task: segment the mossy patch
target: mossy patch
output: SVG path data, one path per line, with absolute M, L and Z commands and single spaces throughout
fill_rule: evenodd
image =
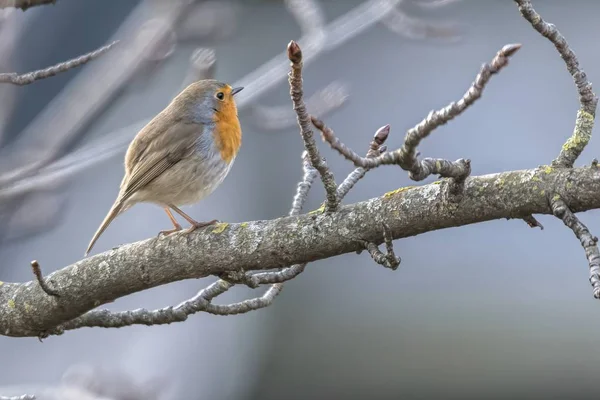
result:
M 574 131 L 572 135 L 565 143 L 562 147 L 563 151 L 577 150 L 580 152 L 588 143 L 591 137 L 591 131 L 593 126 L 594 120 L 594 116 L 587 112 L 583 110 L 579 110 L 577 116 L 575 127 Z
M 415 187 L 416 186 L 406 186 L 408 187 L 403 187 L 389 192 L 385 193 L 383 197 L 386 198 L 392 197 L 393 196 L 397 194 L 411 189 Z
M 223 232 L 229 225 L 229 223 L 219 223 L 217 224 L 216 224 L 214 229 L 211 231 L 214 233 L 219 234 Z
M 319 208 L 311 211 L 307 214 L 312 214 L 323 213 L 325 209 L 325 203 L 323 203 Z

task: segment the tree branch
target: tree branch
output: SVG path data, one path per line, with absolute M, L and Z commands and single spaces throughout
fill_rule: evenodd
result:
M 393 249 L 392 240 L 437 230 L 504 218 L 522 218 L 532 226 L 541 226 L 531 214 L 552 214 L 562 219 L 581 241 L 590 265 L 590 279 L 595 297 L 600 298 L 600 255 L 596 239 L 574 214 L 600 207 L 600 172 L 597 161 L 587 168 L 572 168 L 573 163 L 585 145 L 578 137 L 590 134 L 597 101 L 566 42 L 550 24 L 544 24 L 526 0 L 515 0 L 532 25 L 556 44 L 579 88 L 582 106 L 575 134 L 570 140 L 577 143 L 576 149 L 565 149 L 552 166 L 473 177 L 467 160 L 417 159 L 417 145 L 432 131 L 460 114 L 478 99 L 490 77 L 504 67 L 520 45 L 506 45 L 489 64 L 485 64 L 467 93 L 457 102 L 434 112 L 407 133 L 402 148 L 387 154 L 383 145 L 389 133 L 389 125 L 377 130 L 366 157 L 361 157 L 343 145 L 326 125 L 312 116 L 312 122 L 332 146 L 357 166 L 340 186 L 336 186 L 333 175 L 319 153 L 311 130 L 302 92 L 302 52 L 293 40 L 287 48 L 292 69 L 289 75 L 290 91 L 306 152 L 303 156 L 304 177 L 297 190 L 290 216 L 268 221 L 257 221 L 232 224 L 223 223 L 188 234 L 175 234 L 126 245 L 76 263 L 55 272 L 44 279 L 37 263 L 31 264 L 38 280 L 24 283 L 0 283 L 0 333 L 9 336 L 45 336 L 83 327 L 121 327 L 136 324 L 154 325 L 183 321 L 191 314 L 201 311 L 217 315 L 233 315 L 268 306 L 282 289 L 282 282 L 300 274 L 308 262 L 366 249 L 377 263 L 394 270 L 400 262 Z M 180 305 L 152 311 L 142 309 L 120 312 L 92 309 L 127 295 L 179 280 L 212 276 L 223 277 Z M 397 164 L 418 182 L 433 173 L 452 178 L 420 187 L 406 187 L 360 203 L 339 207 L 341 200 L 368 170 L 384 164 Z M 215 305 L 211 301 L 237 284 L 244 283 L 252 287 L 268 283 L 272 285 L 263 296 L 228 305 Z M 299 215 L 317 170 L 327 191 L 327 200 L 322 209 Z M 383 253 L 378 247 L 383 242 L 388 252 Z
M 590 140 L 593 128 L 598 99 L 592 90 L 592 85 L 588 80 L 585 72 L 581 69 L 577 58 L 564 37 L 553 24 L 545 22 L 532 6 L 530 0 L 515 0 L 522 15 L 539 33 L 551 41 L 554 45 L 562 58 L 565 62 L 567 69 L 572 76 L 577 87 L 581 107 L 577 114 L 574 132 L 563 146 L 559 154 L 552 164 L 558 167 L 571 167 L 582 152 Z
M 460 203 L 448 201 L 449 180 L 418 187 L 402 188 L 381 197 L 342 207 L 335 213 L 312 213 L 266 221 L 256 221 L 237 224 L 223 224 L 188 235 L 176 234 L 125 245 L 113 250 L 85 259 L 48 275 L 46 279 L 61 294 L 59 298 L 48 296 L 35 281 L 23 283 L 5 283 L 0 286 L 0 333 L 9 336 L 37 336 L 80 316 L 90 310 L 124 296 L 171 282 L 239 271 L 274 270 L 282 266 L 306 263 L 364 249 L 363 244 L 355 238 L 378 244 L 384 243 L 382 223 L 388 223 L 393 240 L 437 230 L 504 218 L 521 218 L 533 214 L 552 214 L 547 197 L 547 193 L 558 193 L 574 213 L 600 207 L 600 170 L 593 168 L 557 169 L 548 167 L 467 178 Z M 72 324 L 87 325 L 76 319 Z
M 596 299 L 600 299 L 600 252 L 597 245 L 598 238 L 592 235 L 587 227 L 577 218 L 557 193 L 551 200 L 551 207 L 554 214 L 557 218 L 561 219 L 566 226 L 571 229 L 580 242 L 585 252 L 589 265 L 589 280 L 593 290 L 593 295 Z
M 105 53 L 117 44 L 119 41 L 117 40 L 96 50 L 70 60 L 55 65 L 47 68 L 20 75 L 16 73 L 0 73 L 0 83 L 9 83 L 20 86 L 30 84 L 38 80 L 48 78 L 77 67 L 83 65 Z
M 301 135 L 312 166 L 318 171 L 326 191 L 327 201 L 326 211 L 331 212 L 336 211 L 339 204 L 337 196 L 337 186 L 333 174 L 320 154 L 313 136 L 313 132 L 310 126 L 310 119 L 303 100 L 302 69 L 303 63 L 302 51 L 296 42 L 292 41 L 288 45 L 288 57 L 291 63 L 291 70 L 289 74 L 289 78 L 290 92 L 294 108 L 296 112 Z
M 313 125 L 321 131 L 323 139 L 329 143 L 331 147 L 337 151 L 347 159 L 353 162 L 355 166 L 370 169 L 383 165 L 398 165 L 403 169 L 409 172 L 409 176 L 412 180 L 420 181 L 435 173 L 443 177 L 451 177 L 461 181 L 470 174 L 470 160 L 459 159 L 455 162 L 441 159 L 426 158 L 421 161 L 417 159 L 417 148 L 421 141 L 426 137 L 436 128 L 445 124 L 462 113 L 477 100 L 481 97 L 482 92 L 492 75 L 496 74 L 508 64 L 508 58 L 521 48 L 519 44 L 510 44 L 503 47 L 489 64 L 484 64 L 475 80 L 460 100 L 452 103 L 442 109 L 430 112 L 428 116 L 417 125 L 409 130 L 406 134 L 403 146 L 399 149 L 373 158 L 362 157 L 349 148 L 336 137 L 333 130 L 317 119 L 313 118 Z

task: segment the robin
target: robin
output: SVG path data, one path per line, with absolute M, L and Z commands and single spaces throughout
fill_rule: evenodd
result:
M 113 205 L 90 242 L 85 254 L 89 253 L 97 240 L 115 218 L 137 203 L 148 202 L 157 204 L 164 208 L 174 228 L 159 232 L 167 235 L 183 229 L 172 214 L 171 209 L 191 224 L 187 232 L 213 224 L 219 221 L 198 222 L 182 211 L 179 206 L 196 203 L 212 193 L 222 182 L 227 175 L 235 159 L 241 144 L 242 134 L 234 98 L 244 87 L 233 88 L 228 84 L 214 80 L 201 80 L 191 84 L 172 100 L 169 105 L 140 130 L 129 146 L 125 156 L 125 175 L 121 183 L 119 193 Z

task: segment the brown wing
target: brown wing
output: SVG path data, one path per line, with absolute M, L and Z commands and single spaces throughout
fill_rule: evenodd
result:
M 126 157 L 126 162 L 129 168 L 128 172 L 122 183 L 122 199 L 125 200 L 144 187 L 184 158 L 193 154 L 197 145 L 197 141 L 203 130 L 202 125 L 186 123 L 178 121 L 165 127 L 161 134 L 153 134 L 156 130 L 160 130 L 160 126 L 154 126 L 155 130 L 148 131 L 148 135 L 141 132 L 131 145 Z

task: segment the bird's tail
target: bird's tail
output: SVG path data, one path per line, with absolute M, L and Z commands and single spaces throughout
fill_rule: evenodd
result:
M 85 253 L 86 257 L 98 239 L 107 228 L 112 221 L 122 212 L 124 207 L 124 203 L 122 199 L 117 199 L 106 216 L 91 240 Z

